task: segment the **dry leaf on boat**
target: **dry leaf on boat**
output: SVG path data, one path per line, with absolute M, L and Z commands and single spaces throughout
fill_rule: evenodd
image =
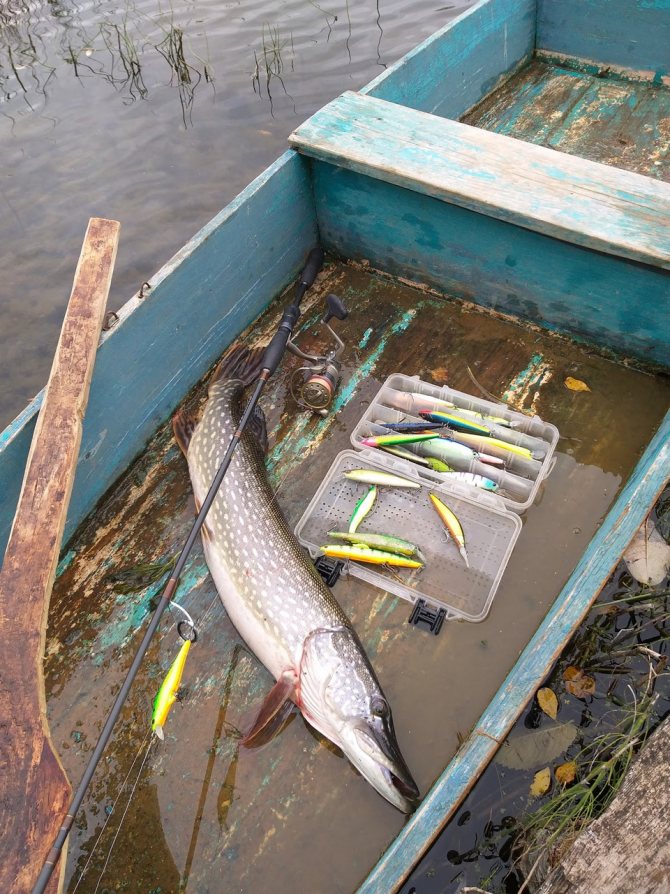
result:
M 530 795 L 534 797 L 539 797 L 547 793 L 551 786 L 551 770 L 547 767 L 535 773 L 533 782 L 530 788 Z
M 560 757 L 573 742 L 577 736 L 578 730 L 573 722 L 554 724 L 537 729 L 526 731 L 505 741 L 495 756 L 495 762 L 508 769 L 523 770 L 531 770 L 553 761 Z
M 446 367 L 438 367 L 429 371 L 433 379 L 436 383 L 441 384 L 448 382 L 449 375 L 448 371 Z
M 577 769 L 575 761 L 569 761 L 558 766 L 555 770 L 555 775 L 557 782 L 563 785 L 566 785 L 573 782 L 576 777 L 576 773 Z
M 590 392 L 591 390 L 589 386 L 583 381 L 572 377 L 567 377 L 564 382 L 565 386 L 570 390 L 574 392 Z
M 640 583 L 655 586 L 662 582 L 670 569 L 670 548 L 651 520 L 647 519 L 634 535 L 629 545 L 623 554 L 623 558 L 630 574 Z
M 578 698 L 585 698 L 594 694 L 596 687 L 595 680 L 586 674 L 580 669 L 574 666 L 568 666 L 563 673 L 563 677 L 566 690 Z
M 537 700 L 540 707 L 544 713 L 554 720 L 556 719 L 558 710 L 558 700 L 554 692 L 549 687 L 543 687 L 537 693 Z

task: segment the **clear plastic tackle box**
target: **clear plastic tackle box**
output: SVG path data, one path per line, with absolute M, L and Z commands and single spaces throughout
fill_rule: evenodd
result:
M 424 383 L 417 378 L 396 374 L 388 378 L 352 433 L 353 449 L 339 453 L 296 527 L 296 536 L 314 558 L 320 556 L 320 547 L 335 541 L 327 536 L 330 531 L 347 531 L 354 508 L 369 486 L 343 477 L 346 471 L 363 468 L 395 473 L 422 485 L 417 489 L 378 486 L 377 502 L 358 528 L 358 534 L 371 533 L 397 536 L 417 544 L 425 560 L 424 568 L 412 570 L 347 561 L 347 573 L 412 602 L 421 599 L 446 611 L 446 617 L 478 622 L 486 617 L 522 527 L 520 513 L 532 503 L 542 482 L 551 471 L 558 432 L 554 426 L 464 393 Z M 370 435 L 390 433 L 376 422 L 420 420 L 418 410 L 424 408 L 421 400 L 433 397 L 459 407 L 509 419 L 520 445 L 532 445 L 538 460 L 520 462 L 513 459 L 501 474 L 498 493 L 489 492 L 377 449 L 367 447 L 360 442 Z M 463 529 L 469 564 L 468 568 L 430 500 L 429 493 L 434 493 L 457 517 Z M 414 407 L 407 401 L 418 395 L 418 403 Z M 460 471 L 482 472 L 478 466 Z

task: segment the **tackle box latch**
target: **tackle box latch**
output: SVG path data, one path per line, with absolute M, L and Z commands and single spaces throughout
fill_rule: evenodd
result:
M 421 624 L 425 625 L 432 634 L 436 636 L 440 633 L 443 623 L 446 617 L 446 610 L 443 608 L 438 608 L 429 604 L 423 599 L 419 597 L 414 606 L 407 623 L 417 626 Z
M 316 569 L 328 587 L 332 588 L 339 578 L 345 562 L 322 555 L 315 560 L 314 563 Z

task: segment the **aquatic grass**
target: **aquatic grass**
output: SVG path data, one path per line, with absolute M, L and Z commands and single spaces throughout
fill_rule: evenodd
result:
M 644 743 L 658 720 L 655 710 L 657 698 L 649 684 L 642 698 L 638 698 L 632 688 L 633 702 L 622 709 L 622 716 L 612 729 L 585 745 L 573 759 L 577 767 L 577 782 L 562 786 L 522 822 L 517 861 L 534 859 L 540 851 L 563 851 L 586 826 L 607 809 L 621 786 L 634 755 Z
M 127 595 L 144 589 L 160 581 L 167 573 L 173 569 L 178 555 L 175 554 L 164 559 L 151 563 L 139 563 L 121 570 L 112 572 L 107 575 L 105 581 L 110 583 L 116 593 Z
M 291 31 L 288 38 L 281 38 L 278 27 L 265 22 L 262 27 L 262 34 L 261 38 L 262 46 L 260 55 L 254 50 L 254 69 L 252 75 L 252 85 L 255 92 L 262 98 L 262 84 L 264 84 L 266 94 L 270 104 L 271 114 L 274 118 L 273 100 L 271 85 L 273 79 L 278 80 L 284 92 L 293 104 L 293 111 L 296 112 L 295 101 L 287 89 L 283 76 L 285 68 L 284 63 L 284 57 L 290 47 L 290 69 L 294 72 L 294 57 L 293 36 Z

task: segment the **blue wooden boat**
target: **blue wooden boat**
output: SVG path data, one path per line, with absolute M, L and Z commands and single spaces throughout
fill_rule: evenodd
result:
M 249 864 L 271 850 L 287 890 L 359 890 L 359 894 L 395 891 L 467 794 L 593 601 L 670 475 L 666 380 L 670 359 L 670 10 L 667 0 L 482 0 L 358 92 L 344 93 L 295 130 L 288 150 L 206 226 L 124 306 L 100 345 L 66 534 L 68 543 L 54 600 L 49 697 L 56 744 L 67 742 L 88 697 L 107 705 L 111 696 L 82 683 L 122 657 L 153 593 L 146 587 L 131 610 L 113 591 L 86 605 L 102 582 L 101 565 L 124 566 L 142 545 L 162 552 L 180 537 L 189 516 L 185 503 L 170 502 L 179 461 L 163 426 L 235 338 L 265 313 L 245 337 L 262 339 L 277 308 L 268 304 L 291 283 L 317 239 L 333 261 L 325 285 L 348 291 L 361 363 L 350 366 L 336 405 L 340 420 L 352 425 L 361 412 L 357 399 L 371 395 L 384 368 L 421 373 L 446 365 L 455 387 L 467 387 L 462 368 L 450 366 L 451 334 L 467 318 L 480 339 L 478 377 L 492 388 L 486 369 L 517 370 L 510 383 L 538 390 L 550 387 L 541 363 L 553 351 L 572 360 L 551 361 L 565 373 L 605 354 L 599 375 L 616 383 L 597 425 L 630 446 L 631 458 L 603 469 L 599 497 L 588 512 L 569 489 L 571 504 L 556 522 L 559 492 L 547 490 L 542 506 L 530 512 L 516 554 L 538 573 L 523 580 L 539 597 L 523 607 L 526 626 L 506 611 L 504 586 L 496 600 L 495 621 L 507 642 L 507 675 L 479 683 L 481 706 L 445 675 L 446 647 L 409 640 L 405 607 L 353 589 L 345 596 L 366 644 L 397 695 L 396 718 L 401 743 L 417 725 L 408 759 L 413 768 L 430 739 L 432 763 L 420 780 L 431 787 L 418 810 L 405 825 L 337 760 L 311 832 L 293 851 L 277 843 L 292 824 L 296 790 L 312 803 L 320 790 L 300 761 L 317 760 L 299 724 L 288 727 L 284 751 L 242 768 L 259 797 L 239 808 L 245 828 L 264 832 L 251 844 L 238 840 L 232 812 L 237 756 L 228 763 L 229 800 L 219 793 L 220 839 L 192 834 L 178 872 L 193 875 L 198 854 L 247 890 L 269 883 L 270 868 L 249 876 Z M 270 410 L 276 444 L 268 461 L 277 481 L 292 475 L 309 454 L 315 480 L 280 491 L 280 502 L 292 518 L 302 509 L 335 451 L 346 445 L 328 420 L 296 415 Z M 0 541 L 6 543 L 40 400 L 39 395 L 0 436 Z M 202 647 L 212 678 L 200 677 L 201 692 L 230 691 L 228 673 L 240 669 L 233 692 L 253 703 L 268 682 L 253 659 L 221 657 L 236 635 L 225 627 L 221 643 Z M 194 800 L 203 815 L 212 768 L 205 740 L 191 729 L 179 733 L 199 760 Z M 635 416 L 628 390 L 637 365 L 654 403 L 643 420 Z M 155 531 L 129 532 L 148 504 L 177 518 Z M 565 554 L 541 575 L 543 542 L 565 535 Z M 207 591 L 205 567 L 195 559 L 184 586 Z M 419 688 L 431 699 L 431 721 L 410 714 Z M 445 731 L 436 715 L 461 715 L 463 741 Z M 340 778 L 346 798 L 367 805 L 359 816 L 338 805 Z M 474 649 L 483 637 L 462 624 L 457 637 Z M 316 865 L 288 866 L 301 850 L 313 849 Z M 163 860 L 159 834 L 145 853 L 147 862 Z M 526 334 L 523 350 L 498 325 Z M 134 708 L 139 711 L 156 681 L 155 671 Z M 224 710 L 212 748 L 223 750 Z M 393 308 L 378 309 L 382 291 L 392 293 Z M 320 840 L 317 825 L 334 835 L 334 847 Z M 461 660 L 486 664 L 482 649 Z M 556 407 L 566 393 L 554 377 Z M 432 337 L 445 357 L 430 354 Z M 170 759 L 184 771 L 185 754 Z M 166 838 L 171 822 L 162 806 Z M 69 754 L 72 773 L 82 763 Z

